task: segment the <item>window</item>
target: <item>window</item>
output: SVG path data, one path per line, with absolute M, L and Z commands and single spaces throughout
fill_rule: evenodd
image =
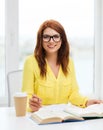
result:
M 22 69 L 23 65 L 23 60 L 24 62 L 26 56 L 33 53 L 36 41 L 36 34 L 38 29 L 40 25 L 44 20 L 51 19 L 55 19 L 59 21 L 64 27 L 66 31 L 70 44 L 71 50 L 71 56 L 73 57 L 75 65 L 76 71 L 77 79 L 81 92 L 85 94 L 89 93 L 88 94 L 93 92 L 93 72 L 94 54 L 93 49 L 94 51 L 94 0 L 60 0 L 62 1 L 56 0 L 52 0 L 52 2 L 48 2 L 48 0 L 42 0 L 44 1 L 39 0 L 35 2 L 34 0 L 21 0 L 23 1 L 19 1 L 19 39 L 20 59 L 20 66 Z
M 4 42 L 5 38 L 4 40 L 5 34 L 5 8 L 4 4 L 5 6 L 5 1 L 4 0 L 0 0 L 0 90 L 1 88 L 0 93 L 0 97 L 3 96 L 4 96 L 5 92 L 5 44 Z
M 65 28 L 70 45 L 71 49 L 71 56 L 73 57 L 75 65 L 77 79 L 81 92 L 85 94 L 96 94 L 96 97 L 102 99 L 103 95 L 103 76 L 102 71 L 103 67 L 103 59 L 102 55 L 103 45 L 102 47 L 103 39 L 103 8 L 102 10 L 103 4 L 102 0 L 68 0 L 62 1 L 56 0 L 52 0 L 52 2 L 48 2 L 48 0 L 36 0 L 38 1 L 30 0 L 0 0 L 0 89 L 0 106 L 7 104 L 7 99 L 6 76 L 9 71 L 15 70 L 19 68 L 23 68 L 24 61 L 26 56 L 33 53 L 36 41 L 36 37 L 37 31 L 40 25 L 44 20 L 51 19 L 55 19 L 59 21 Z

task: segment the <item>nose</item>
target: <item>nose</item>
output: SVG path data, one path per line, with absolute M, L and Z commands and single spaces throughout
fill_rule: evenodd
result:
M 53 37 L 50 37 L 50 38 L 49 42 L 53 42 L 54 43 Z

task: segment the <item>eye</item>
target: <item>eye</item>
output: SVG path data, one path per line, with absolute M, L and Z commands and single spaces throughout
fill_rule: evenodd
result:
M 44 36 L 43 34 L 43 38 L 50 38 L 50 36 L 45 34 Z
M 53 35 L 54 38 L 60 38 L 60 35 Z

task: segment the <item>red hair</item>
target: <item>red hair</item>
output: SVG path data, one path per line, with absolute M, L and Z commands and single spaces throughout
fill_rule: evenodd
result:
M 35 56 L 38 63 L 38 65 L 40 69 L 40 73 L 41 77 L 46 77 L 47 68 L 45 59 L 46 55 L 45 56 L 45 51 L 42 45 L 43 41 L 42 38 L 44 30 L 49 27 L 50 28 L 55 30 L 60 34 L 62 43 L 60 49 L 58 51 L 57 64 L 61 65 L 62 69 L 63 72 L 65 76 L 68 74 L 68 70 L 67 66 L 68 68 L 69 58 L 69 43 L 68 43 L 65 31 L 62 25 L 58 22 L 54 20 L 48 20 L 44 22 L 40 27 L 37 34 L 37 41 L 36 46 L 34 52 L 34 56 Z

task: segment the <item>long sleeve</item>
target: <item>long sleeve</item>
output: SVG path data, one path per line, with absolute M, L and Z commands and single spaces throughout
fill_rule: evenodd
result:
M 29 112 L 30 111 L 29 108 L 29 97 L 30 99 L 33 93 L 34 95 L 34 84 L 35 80 L 34 82 L 35 78 L 34 73 L 33 67 L 34 69 L 32 59 L 28 58 L 27 58 L 24 64 L 23 76 L 22 87 L 22 91 L 27 93 L 28 95 L 27 107 L 28 106 L 27 108 Z
M 73 61 L 71 60 L 70 64 L 71 62 L 70 68 L 71 66 L 71 74 L 72 84 L 72 88 L 71 95 L 69 99 L 69 101 L 73 104 L 81 107 L 85 107 L 85 105 L 88 99 L 87 97 L 83 96 L 79 93 L 79 89 L 78 84 L 76 78 L 75 70 Z

